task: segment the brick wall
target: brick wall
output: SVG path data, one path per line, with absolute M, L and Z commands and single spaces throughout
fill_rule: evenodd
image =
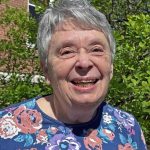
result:
M 10 6 L 18 8 L 23 8 L 27 9 L 28 4 L 28 0 L 8 0 L 6 3 L 5 5 L 2 1 L 0 4 L 0 11 L 6 8 L 6 4 L 9 6 Z
M 10 6 L 15 7 L 19 7 L 26 8 L 27 10 L 28 0 L 10 0 L 9 3 Z
M 0 16 L 4 14 L 3 13 L 7 7 L 5 6 L 8 6 L 16 8 L 21 8 L 25 10 L 26 11 L 28 11 L 28 0 L 7 0 L 7 2 L 3 3 L 4 2 L 0 2 Z M 7 33 L 7 32 L 9 28 L 9 26 L 7 27 L 1 24 L 0 25 L 0 40 L 9 40 L 7 36 L 6 37 Z M 0 51 L 0 60 L 6 60 L 4 59 L 8 60 L 8 53 L 6 52 Z M 5 71 L 7 72 L 7 64 L 1 64 L 0 62 L 0 72 L 2 71 L 6 72 Z M 17 12 L 17 9 L 16 10 Z
M 16 8 L 22 8 L 26 10 L 27 12 L 28 8 L 28 0 L 8 0 L 5 4 L 1 2 L 0 5 L 0 14 L 2 14 L 2 12 L 6 9 L 6 5 Z M 7 38 L 6 35 L 7 29 L 6 29 L 2 26 L 0 24 L 0 41 L 2 39 L 6 39 Z

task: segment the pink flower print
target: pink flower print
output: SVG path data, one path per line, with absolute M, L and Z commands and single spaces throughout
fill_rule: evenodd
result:
M 52 134 L 56 134 L 58 132 L 58 128 L 57 128 L 53 126 L 49 128 L 49 129 L 51 133 Z
M 46 134 L 46 130 L 43 129 L 39 130 L 39 131 L 36 137 L 37 144 L 40 143 L 45 144 L 43 143 L 47 143 L 48 139 L 48 135 Z
M 111 142 L 112 140 L 113 142 L 114 137 L 115 139 L 115 134 L 110 130 L 106 129 L 102 129 L 103 134 L 107 136 Z
M 98 131 L 96 130 L 91 130 L 93 129 L 89 130 L 87 133 L 87 135 L 88 136 L 84 137 L 84 144 L 87 150 L 91 150 L 90 146 L 91 147 L 93 148 L 91 149 L 102 150 L 102 140 L 96 135 L 98 135 Z
M 18 133 L 20 130 L 17 126 L 15 122 L 14 123 L 14 119 L 12 115 L 10 113 L 9 115 L 7 114 L 1 118 L 0 121 L 0 137 L 5 139 L 12 138 L 17 135 L 18 135 Z
M 24 106 L 20 106 L 19 108 L 14 111 L 14 120 L 17 125 L 21 130 L 22 132 L 27 134 L 28 133 L 34 133 L 42 127 L 41 122 L 42 122 L 42 118 L 41 113 L 40 113 L 36 110 L 29 109 Z

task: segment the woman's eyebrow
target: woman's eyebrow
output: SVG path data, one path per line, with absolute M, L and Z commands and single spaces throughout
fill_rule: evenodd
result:
M 61 47 L 68 47 L 76 45 L 74 44 L 76 43 L 72 40 L 68 40 L 66 41 L 65 41 L 61 43 Z
M 99 45 L 104 46 L 105 44 L 103 41 L 98 38 L 94 39 L 93 39 L 89 41 L 88 45 Z

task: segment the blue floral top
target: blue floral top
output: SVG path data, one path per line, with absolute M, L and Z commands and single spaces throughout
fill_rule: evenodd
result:
M 133 116 L 125 112 L 115 108 L 109 105 L 104 102 L 100 105 L 96 116 L 90 122 L 79 124 L 65 124 L 54 119 L 48 116 L 41 111 L 36 102 L 37 98 L 33 98 L 10 107 L 0 111 L 0 150 L 147 150 L 145 140 L 139 125 Z

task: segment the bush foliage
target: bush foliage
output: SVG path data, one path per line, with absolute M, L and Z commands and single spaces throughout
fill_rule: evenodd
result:
M 140 14 L 138 15 L 131 15 L 127 17 L 127 21 L 124 22 L 124 26 L 125 30 L 119 31 L 115 30 L 114 34 L 116 38 L 117 45 L 117 49 L 116 58 L 114 64 L 114 77 L 112 81 L 108 97 L 107 98 L 113 105 L 118 106 L 126 111 L 130 112 L 136 116 L 142 127 L 146 137 L 147 141 L 150 141 L 149 133 L 150 123 L 149 121 L 150 117 L 150 94 L 149 96 L 150 90 L 150 62 L 149 47 L 150 43 L 149 32 L 150 25 L 147 23 L 150 19 L 149 15 Z
M 7 28 L 7 38 L 3 39 L 1 39 L 0 44 L 0 53 L 4 55 L 0 62 L 0 65 L 3 71 L 8 73 L 8 76 L 2 75 L 0 77 L 0 107 L 5 107 L 9 105 L 21 101 L 19 100 L 30 98 L 38 95 L 42 95 L 51 92 L 51 89 L 47 89 L 49 88 L 44 84 L 40 82 L 38 83 L 40 84 L 31 83 L 31 80 L 34 74 L 41 74 L 40 68 L 39 61 L 36 48 L 35 47 L 37 28 L 37 23 L 33 18 L 29 18 L 29 14 L 25 11 L 21 9 L 19 9 L 13 8 L 7 7 L 6 11 L 3 14 L 0 18 L 0 22 L 1 26 Z M 24 76 L 25 77 L 19 77 L 18 74 L 20 74 Z M 11 77 L 10 75 L 11 72 Z
M 150 120 L 150 94 L 150 64 L 149 51 L 150 39 L 149 35 L 150 23 L 149 25 L 150 16 L 143 13 L 136 14 L 138 15 L 129 14 L 125 17 L 125 21 L 115 25 L 114 28 L 114 35 L 116 39 L 117 46 L 117 50 L 116 57 L 114 63 L 114 77 L 111 83 L 109 92 L 106 100 L 113 105 L 121 108 L 127 111 L 132 113 L 137 119 L 140 123 L 145 134 L 146 140 L 149 145 L 150 141 L 149 131 L 150 125 L 149 118 Z M 48 87 L 45 83 L 40 82 L 37 84 L 31 83 L 31 79 L 34 74 L 38 74 L 42 75 L 42 72 L 40 70 L 39 60 L 37 54 L 36 47 L 33 46 L 36 40 L 37 26 L 37 22 L 33 18 L 29 18 L 27 13 L 25 11 L 18 9 L 17 11 L 13 8 L 7 8 L 4 14 L 0 16 L 0 25 L 8 28 L 7 37 L 9 38 L 1 40 L 0 45 L 0 52 L 6 55 L 0 62 L 0 66 L 5 66 L 5 70 L 9 73 L 13 73 L 10 79 L 6 81 L 7 77 L 1 76 L 0 79 L 0 108 L 5 107 L 11 104 L 16 103 L 24 99 L 30 98 L 38 95 L 42 95 L 47 94 L 52 92 L 52 89 Z M 16 74 L 24 74 L 25 77 L 22 81 Z M 122 27 L 117 28 L 120 24 Z M 96 4 L 96 0 L 92 2 Z

